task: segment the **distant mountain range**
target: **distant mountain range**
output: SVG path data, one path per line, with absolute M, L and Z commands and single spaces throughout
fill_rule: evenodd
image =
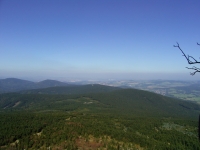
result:
M 0 93 L 19 92 L 25 94 L 78 94 L 91 93 L 104 92 L 108 92 L 113 91 L 119 89 L 118 87 L 106 86 L 101 85 L 97 84 L 81 85 L 69 84 L 67 83 L 54 80 L 46 80 L 39 82 L 35 82 L 24 80 L 19 79 L 15 78 L 8 78 L 6 79 L 0 79 Z
M 72 82 L 74 83 L 68 82 L 62 82 L 55 80 L 46 80 L 39 82 L 33 82 L 31 81 L 14 78 L 9 78 L 5 79 L 0 79 L 0 93 L 18 92 L 26 94 L 77 94 L 101 92 L 111 91 L 116 90 L 120 88 L 131 88 L 144 90 L 171 97 L 187 100 L 194 101 L 200 103 L 200 81 L 179 81 L 163 80 L 141 81 L 132 81 L 134 80 L 126 81 L 94 81 Z M 106 88 L 101 85 L 108 85 Z M 86 87 L 82 85 L 87 85 Z M 78 88 L 75 87 L 80 87 Z
M 70 86 L 70 84 L 54 80 L 46 80 L 39 82 L 35 82 L 24 80 L 19 79 L 15 78 L 9 78 L 5 79 L 0 79 L 0 93 L 15 92 L 21 91 L 24 90 L 36 89 L 52 87 L 63 86 Z

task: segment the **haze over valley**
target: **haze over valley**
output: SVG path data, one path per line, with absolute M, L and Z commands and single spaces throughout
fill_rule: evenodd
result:
M 0 0 L 0 119 L 0 149 L 5 150 L 114 150 L 200 150 L 200 119 L 198 122 L 200 111 L 200 83 L 198 63 L 199 59 L 200 37 L 199 31 L 200 23 L 200 0 L 194 0 L 161 0 L 116 0 L 34 0 Z

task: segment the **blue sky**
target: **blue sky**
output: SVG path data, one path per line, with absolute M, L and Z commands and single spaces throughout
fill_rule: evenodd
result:
M 186 54 L 194 55 L 198 59 L 200 55 L 200 47 L 196 46 L 196 42 L 200 42 L 200 21 L 199 17 L 200 13 L 200 0 L 0 0 L 0 78 L 13 77 L 36 80 L 51 79 L 65 80 L 78 79 L 98 80 L 96 79 L 176 79 L 188 79 L 199 79 L 200 75 L 190 76 L 189 71 L 185 67 L 189 66 L 179 50 L 172 46 L 178 42 Z

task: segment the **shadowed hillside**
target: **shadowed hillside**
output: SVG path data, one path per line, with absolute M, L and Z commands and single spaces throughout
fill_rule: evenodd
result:
M 116 113 L 125 115 L 132 114 L 141 116 L 146 115 L 154 116 L 158 116 L 189 117 L 194 117 L 199 113 L 200 109 L 199 105 L 193 102 L 185 101 L 171 98 L 160 95 L 153 93 L 141 90 L 131 89 L 120 89 L 106 86 L 98 85 L 84 85 L 86 86 L 68 87 L 58 87 L 42 89 L 29 91 L 25 92 L 30 94 L 9 93 L 0 95 L 0 105 L 1 109 L 13 109 L 38 110 L 50 110 L 81 111 L 86 110 L 89 112 L 96 112 L 100 113 L 105 112 L 111 113 L 115 112 Z M 51 95 L 47 94 L 51 92 Z

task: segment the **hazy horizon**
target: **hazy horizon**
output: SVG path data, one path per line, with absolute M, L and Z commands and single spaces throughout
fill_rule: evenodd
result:
M 0 77 L 0 79 L 14 78 L 31 81 L 36 82 L 42 81 L 45 80 L 55 80 L 63 82 L 67 82 L 84 81 L 126 81 L 133 80 L 137 81 L 144 80 L 148 81 L 149 80 L 162 80 L 187 81 L 199 81 L 198 75 L 194 76 L 190 77 L 192 78 L 187 78 L 188 75 L 183 74 L 179 74 L 179 77 L 177 78 L 171 77 L 173 78 L 168 77 L 171 75 L 167 74 L 164 75 L 160 78 L 156 78 L 152 73 L 151 76 L 142 74 L 136 74 L 138 75 L 133 75 L 117 76 L 119 77 L 113 76 L 105 76 L 99 77 L 93 78 L 95 77 L 90 77 L 86 76 L 81 78 L 81 77 L 72 76 L 66 77 L 54 77 L 46 76 L 48 77 L 42 76 L 31 77 L 29 76 L 6 76 Z
M 113 1 L 101 0 L 97 1 L 89 0 L 84 1 L 78 0 L 71 1 L 67 0 L 61 0 L 57 1 L 53 0 L 22 0 L 18 1 L 14 0 L 1 0 L 0 6 L 0 78 L 5 78 L 12 77 L 32 80 L 36 81 L 47 79 L 51 79 L 64 81 L 69 80 L 106 80 L 110 79 L 123 80 L 150 80 L 154 79 L 173 80 L 199 80 L 199 73 L 194 76 L 189 75 L 191 71 L 184 67 L 193 67 L 188 64 L 178 48 L 172 47 L 178 42 L 185 53 L 193 56 L 198 60 L 200 47 L 195 43 L 200 41 L 200 35 L 199 33 L 200 21 L 198 17 L 200 13 L 200 0 L 194 0 L 190 1 L 186 0 L 179 1 L 169 0 L 154 0 L 150 1 L 142 0 L 125 0 Z

